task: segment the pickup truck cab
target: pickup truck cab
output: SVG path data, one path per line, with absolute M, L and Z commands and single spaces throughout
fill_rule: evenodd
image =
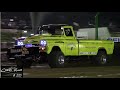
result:
M 24 45 L 20 46 L 19 47 L 19 53 L 15 54 L 15 57 L 17 61 L 17 65 L 20 66 L 26 65 L 30 66 L 33 61 L 37 61 L 39 62 L 43 61 L 47 61 L 50 67 L 53 68 L 65 67 L 66 63 L 72 58 L 72 60 L 75 59 L 80 60 L 80 57 L 84 56 L 86 57 L 90 57 L 90 56 L 94 57 L 91 61 L 99 65 L 103 65 L 107 64 L 108 60 L 107 56 L 113 54 L 114 46 L 114 42 L 110 40 L 86 40 L 80 37 L 76 37 L 75 32 L 72 26 L 64 24 L 47 24 L 49 25 L 44 25 L 39 28 L 39 34 L 29 37 L 26 38 L 23 42 Z M 18 49 L 18 47 L 14 47 L 14 51 L 16 49 Z M 11 50 L 13 50 L 12 48 Z M 26 62 L 28 63 L 25 63 Z

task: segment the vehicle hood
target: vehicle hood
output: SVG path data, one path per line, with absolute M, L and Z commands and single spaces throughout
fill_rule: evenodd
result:
M 64 37 L 60 35 L 52 35 L 48 34 L 44 34 L 42 35 L 36 35 L 29 37 L 28 37 L 24 40 L 24 44 L 30 44 L 28 43 L 33 44 L 39 44 L 40 42 L 40 40 L 49 40 L 58 39 L 62 39 Z

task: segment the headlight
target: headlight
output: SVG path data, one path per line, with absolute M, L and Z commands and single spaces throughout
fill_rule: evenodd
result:
M 24 45 L 22 41 L 17 41 L 17 45 L 21 46 Z
M 47 42 L 48 41 L 42 40 L 40 41 L 40 45 L 45 46 L 46 46 Z
M 32 47 L 32 44 L 26 44 L 25 47 Z

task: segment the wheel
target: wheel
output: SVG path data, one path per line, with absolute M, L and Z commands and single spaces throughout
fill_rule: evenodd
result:
M 53 53 L 52 51 L 48 57 L 48 63 L 51 68 L 61 68 L 65 67 L 65 58 L 62 52 L 60 51 L 53 51 Z
M 95 59 L 95 63 L 98 65 L 105 65 L 109 62 L 108 61 L 107 55 L 105 51 L 99 51 Z

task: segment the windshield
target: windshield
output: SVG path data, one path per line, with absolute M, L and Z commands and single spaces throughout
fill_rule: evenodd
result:
M 39 34 L 45 34 L 58 35 L 63 35 L 64 33 L 63 34 L 63 29 L 61 29 L 61 26 L 51 26 L 53 27 L 43 26 L 45 27 L 41 27 L 39 30 Z

